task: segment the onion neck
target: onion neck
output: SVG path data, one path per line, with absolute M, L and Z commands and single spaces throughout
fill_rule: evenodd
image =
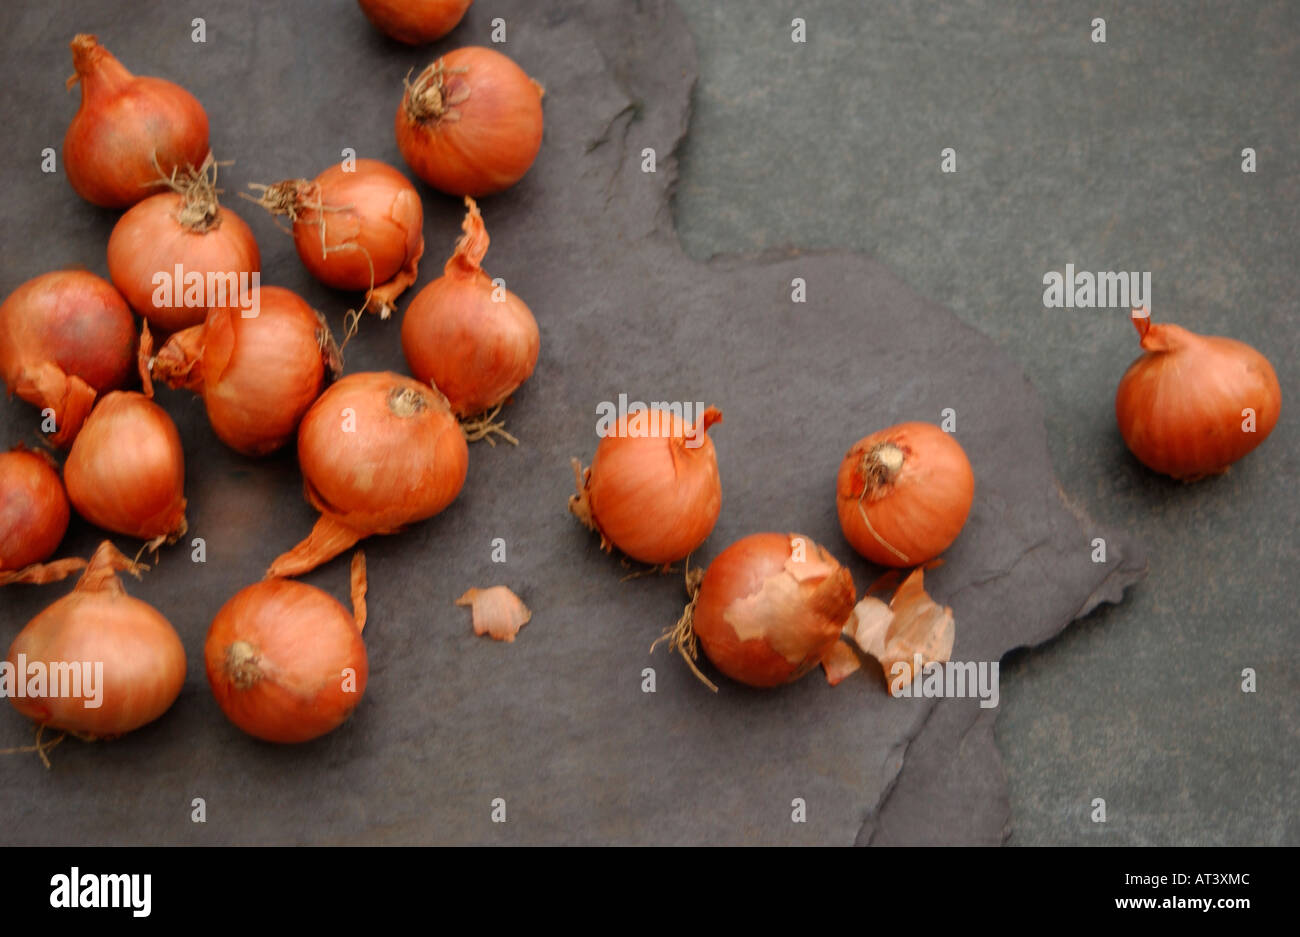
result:
M 453 254 L 446 264 L 444 270 L 446 274 L 467 274 L 472 275 L 482 273 L 481 265 L 490 244 L 490 239 L 475 200 L 467 195 L 464 199 L 467 211 L 462 223 L 462 235 L 458 240 Z
M 83 107 L 88 96 L 114 91 L 133 80 L 135 76 L 120 63 L 112 53 L 100 45 L 93 34 L 77 34 L 70 43 L 73 59 L 75 74 L 67 79 L 66 85 L 69 90 L 80 81 L 83 89 Z
M 119 595 L 126 595 L 125 590 L 116 572 L 126 572 L 139 578 L 141 571 L 149 569 L 147 565 L 137 563 L 125 556 L 110 541 L 105 540 L 98 547 L 73 591 L 107 592 Z

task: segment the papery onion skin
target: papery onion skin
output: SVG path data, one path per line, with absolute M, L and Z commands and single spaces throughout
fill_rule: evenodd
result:
M 47 273 L 23 283 L 0 304 L 0 374 L 9 392 L 40 408 L 52 408 L 57 428 L 50 441 L 63 448 L 73 441 L 98 394 L 125 385 L 135 362 L 136 340 L 134 321 L 126 301 L 109 282 L 86 271 L 66 270 Z
M 78 34 L 71 43 L 76 74 L 70 82 L 81 81 L 81 104 L 64 137 L 63 165 L 73 189 L 93 204 L 110 208 L 125 208 L 158 191 L 153 184 L 176 169 L 200 166 L 209 150 L 208 118 L 200 103 L 183 87 L 164 79 L 134 76 L 90 34 Z
M 479 197 L 508 189 L 526 174 L 539 152 L 543 135 L 542 88 L 508 57 L 487 47 L 470 46 L 448 52 L 409 83 L 395 116 L 395 131 L 400 152 L 415 174 L 435 188 L 450 195 Z
M 402 348 L 414 377 L 437 386 L 460 418 L 470 417 L 503 404 L 534 371 L 539 351 L 540 337 L 537 323 L 527 305 L 515 294 L 501 287 L 501 301 L 496 301 L 497 288 L 480 266 L 490 240 L 475 202 L 467 196 L 463 233 L 441 276 L 424 287 L 407 308 L 402 325 Z
M 683 559 L 701 545 L 714 528 L 721 509 L 721 487 L 715 450 L 706 430 L 723 419 L 721 411 L 709 406 L 692 431 L 700 445 L 687 445 L 687 426 L 679 416 L 661 408 L 653 408 L 658 420 L 668 422 L 668 431 L 657 436 L 629 436 L 629 421 L 635 428 L 636 414 L 625 415 L 599 442 L 590 470 L 578 475 L 578 493 L 570 498 L 570 510 L 587 526 L 600 533 L 604 550 L 616 547 L 630 558 L 654 565 L 666 565 Z
M 1188 482 L 1220 473 L 1260 445 L 1272 431 L 1280 416 L 1281 390 L 1274 368 L 1260 352 L 1245 343 L 1222 336 L 1203 336 L 1169 323 L 1152 324 L 1148 315 L 1132 317 L 1145 353 L 1133 362 L 1122 377 L 1116 395 L 1116 418 L 1126 444 L 1139 461 L 1154 471 Z M 1245 431 L 1247 407 L 1254 411 L 1254 431 Z
M 180 638 L 168 620 L 148 603 L 128 595 L 114 571 L 136 568 L 107 541 L 103 542 L 74 591 L 50 605 L 29 622 L 11 644 L 7 659 L 14 667 L 21 652 L 28 662 L 45 661 L 47 674 L 55 663 L 102 663 L 102 697 L 98 706 L 85 707 L 86 686 L 80 696 L 46 697 L 10 697 L 17 711 L 41 724 L 98 739 L 114 738 L 156 720 L 173 704 L 185 683 L 186 657 Z
M 400 172 L 382 161 L 364 158 L 331 166 L 312 180 L 285 180 L 267 187 L 259 203 L 273 213 L 291 218 L 296 249 L 304 265 L 315 278 L 334 289 L 371 291 L 365 308 L 387 318 L 400 294 L 415 282 L 424 248 L 422 200 L 411 182 Z
M 337 353 L 326 325 L 309 305 L 289 289 L 263 285 L 255 297 L 259 315 L 246 318 L 239 307 L 223 307 L 210 311 L 204 324 L 173 336 L 159 351 L 151 368 L 155 379 L 201 392 L 213 431 L 227 446 L 252 457 L 271 453 L 293 438 L 300 420 L 322 391 L 331 368 L 337 365 Z
M 451 32 L 460 22 L 471 5 L 472 0 L 359 0 L 359 5 L 370 22 L 379 30 L 395 40 L 411 45 L 420 45 L 434 41 Z
M 70 519 L 69 504 L 57 471 L 43 455 L 19 447 L 0 454 L 0 573 L 15 571 L 43 561 L 52 555 L 63 538 Z
M 364 694 L 368 677 L 367 653 L 356 621 L 336 599 L 318 588 L 290 580 L 270 579 L 248 586 L 227 601 L 214 618 L 205 643 L 204 657 L 208 679 L 220 707 L 235 725 L 252 736 L 275 743 L 301 743 L 321 736 L 340 726 L 354 710 Z
M 872 562 L 891 567 L 905 567 L 928 562 L 948 548 L 959 535 L 970 512 L 974 491 L 974 475 L 964 451 L 951 434 L 928 422 L 906 422 L 869 435 L 855 443 L 842 460 L 837 479 L 837 510 L 844 536 L 857 551 Z
M 209 274 L 233 276 L 231 302 L 235 302 L 240 282 L 251 282 L 251 273 L 260 272 L 260 252 L 250 227 L 232 210 L 220 207 L 210 226 L 187 224 L 177 219 L 185 207 L 183 195 L 163 192 L 138 202 L 119 219 L 109 238 L 107 259 L 110 277 L 132 308 L 162 332 L 171 332 L 201 324 L 209 311 L 207 305 L 157 305 L 154 301 L 159 287 L 153 283 L 154 274 L 163 273 L 172 278 L 178 264 L 186 275 L 197 272 L 207 284 Z M 183 287 L 175 290 L 183 299 Z M 212 300 L 205 290 L 205 299 Z
M 267 574 L 274 577 L 298 575 L 320 565 L 369 535 L 394 533 L 408 525 L 435 515 L 452 503 L 463 488 L 468 466 L 468 447 L 460 427 L 442 395 L 435 389 L 393 372 L 359 372 L 343 377 L 320 396 L 300 422 L 297 450 L 307 499 L 322 514 L 309 538 L 274 561 Z
M 754 687 L 771 688 L 798 679 L 818 665 L 837 640 L 854 607 L 855 595 L 851 574 L 824 549 L 809 538 L 794 534 L 760 533 L 737 540 L 713 560 L 701 581 L 693 619 L 693 629 L 707 658 L 728 677 Z
M 179 434 L 170 416 L 157 404 L 138 392 L 115 391 L 105 396 L 93 410 L 72 447 L 64 466 L 64 480 L 70 502 L 80 516 L 103 529 L 146 540 L 174 539 L 186 531 L 183 451 Z

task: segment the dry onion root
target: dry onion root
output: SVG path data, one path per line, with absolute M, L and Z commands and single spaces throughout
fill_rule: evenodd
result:
M 313 277 L 332 288 L 366 292 L 363 310 L 387 319 L 392 313 L 398 296 L 415 282 L 424 248 L 422 202 L 413 185 L 401 172 L 378 160 L 358 159 L 329 167 L 313 180 L 291 179 L 268 185 L 249 184 L 262 194 L 255 201 L 272 214 L 289 218 L 298 255 Z M 355 317 L 346 328 L 345 342 L 356 329 Z
M 409 304 L 402 323 L 402 348 L 414 377 L 438 387 L 462 422 L 468 441 L 484 439 L 494 446 L 494 434 L 515 445 L 518 441 L 495 419 L 501 408 L 532 374 L 538 358 L 540 338 L 537 324 L 526 303 L 503 286 L 498 287 L 480 266 L 491 241 L 474 199 L 465 197 L 466 212 L 460 237 L 442 275 L 424 287 Z
M 498 641 L 513 642 L 519 631 L 531 618 L 531 612 L 524 604 L 508 587 L 499 585 L 484 589 L 470 588 L 455 601 L 456 606 L 470 606 L 472 614 L 472 624 L 474 632 L 477 636 L 488 635 Z
M 924 567 L 917 567 L 901 582 L 888 605 L 874 594 L 893 587 L 898 578 L 896 570 L 876 582 L 855 608 L 843 631 L 844 637 L 878 661 L 891 694 L 897 692 L 917 679 L 928 664 L 950 661 L 955 638 L 954 616 L 951 607 L 938 605 L 925 591 L 923 580 Z M 846 641 L 837 641 L 822 661 L 829 683 L 835 685 L 858 668 L 856 655 Z
M 718 520 L 721 504 L 721 488 L 715 451 L 707 429 L 723 420 L 721 410 L 709 406 L 688 434 L 685 422 L 676 414 L 656 407 L 625 415 L 599 442 L 591 467 L 584 471 L 578 459 L 572 460 L 577 492 L 569 498 L 569 510 L 584 526 L 600 534 L 602 549 L 609 553 L 615 547 L 634 560 L 665 568 L 687 557 L 706 540 Z
M 64 466 L 64 479 L 69 501 L 81 516 L 101 528 L 148 541 L 147 548 L 155 549 L 163 543 L 173 543 L 186 533 L 183 448 L 176 426 L 164 409 L 154 402 L 149 366 L 153 345 L 147 321 L 143 322 L 138 363 L 144 391 L 112 391 L 102 399 L 87 418 L 70 451 Z
M 854 607 L 855 592 L 850 572 L 811 539 L 797 534 L 759 533 L 738 540 L 716 557 L 703 574 L 687 569 L 687 587 L 692 599 L 677 624 L 655 643 L 667 642 L 670 651 L 678 650 L 699 679 L 716 692 L 716 688 L 695 665 L 697 643 L 714 666 L 731 678 L 754 687 L 770 688 L 797 680 L 818 665 L 836 642 Z
M 86 566 L 85 560 L 75 557 L 45 563 L 61 542 L 70 518 L 70 507 L 54 461 L 44 452 L 33 452 L 20 445 L 8 452 L 0 453 L 0 585 L 15 583 L 42 584 L 58 581 Z

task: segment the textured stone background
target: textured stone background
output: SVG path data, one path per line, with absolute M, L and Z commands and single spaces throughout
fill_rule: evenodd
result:
M 744 5 L 680 0 L 698 47 L 700 72 L 675 206 L 679 235 L 693 257 L 790 245 L 865 249 L 1011 353 L 1043 396 L 1054 466 L 1066 494 L 1097 520 L 1131 532 L 1149 550 L 1150 574 L 1117 607 L 1105 606 L 1048 645 L 1005 661 L 997 735 L 1010 785 L 1013 843 L 1300 843 L 1295 793 L 1300 786 L 1296 484 L 1300 466 L 1296 377 L 1300 208 L 1300 4 L 1292 2 L 860 2 L 856 0 L 753 0 Z M 1251 342 L 1271 359 L 1283 384 L 1284 412 L 1272 438 L 1227 476 L 1188 487 L 1151 475 L 1129 456 L 1114 424 L 1113 396 L 1120 374 L 1139 351 L 1122 311 L 1044 309 L 1041 277 L 1070 263 L 1083 270 L 1151 270 L 1154 317 Z M 1242 695 L 1239 672 L 1249 665 L 1259 673 L 1259 693 Z M 957 150 L 958 173 L 938 171 L 943 147 Z M 1107 800 L 1108 823 L 1091 823 L 1089 801 Z M 807 44 L 790 42 L 793 16 L 807 20 Z M 1258 173 L 1242 174 L 1240 150 L 1257 150 Z M 1107 43 L 1090 41 L 1092 17 L 1106 19 Z

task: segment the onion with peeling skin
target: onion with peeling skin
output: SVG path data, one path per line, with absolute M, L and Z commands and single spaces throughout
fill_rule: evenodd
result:
M 83 270 L 66 270 L 47 273 L 21 284 L 0 306 L 0 375 L 10 392 L 37 407 L 52 409 L 56 427 L 50 438 L 53 444 L 66 449 L 79 431 L 98 394 L 121 387 L 128 381 L 136 356 L 136 333 L 130 308 L 111 283 Z
M 718 555 L 701 576 L 699 570 L 688 572 L 687 583 L 693 598 L 675 628 L 660 639 L 680 651 L 700 679 L 716 690 L 695 666 L 696 640 L 712 664 L 729 677 L 754 687 L 774 687 L 796 680 L 818 665 L 837 640 L 854 607 L 855 592 L 851 574 L 824 549 L 809 538 L 795 534 L 759 533 L 740 539 Z
M 58 581 L 86 565 L 85 560 L 74 558 L 45 563 L 61 542 L 70 518 L 69 504 L 55 464 L 46 453 L 31 451 L 20 445 L 8 452 L 0 453 L 0 585 L 18 582 L 40 584 Z

